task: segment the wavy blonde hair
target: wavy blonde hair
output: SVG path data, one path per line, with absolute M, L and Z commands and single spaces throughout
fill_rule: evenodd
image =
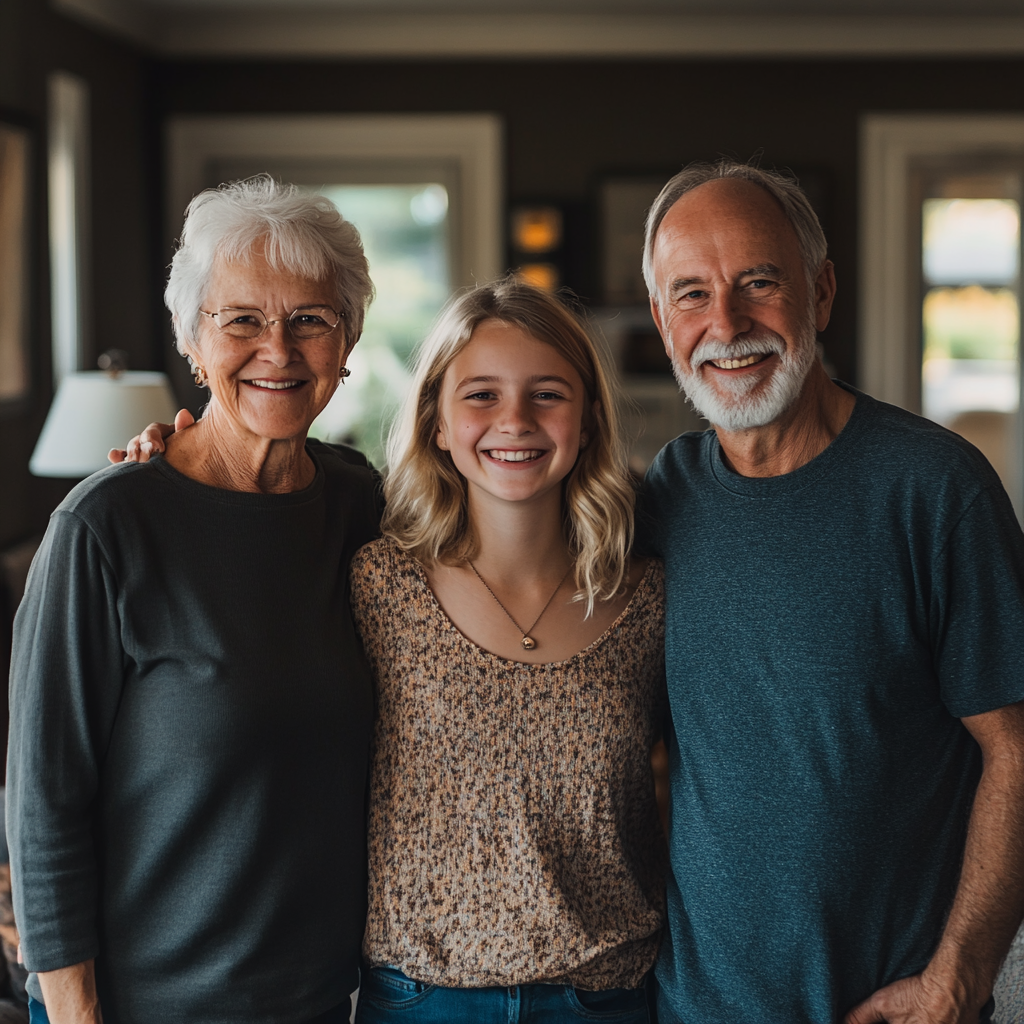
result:
M 510 277 L 466 292 L 448 303 L 419 350 L 411 391 L 389 437 L 383 532 L 419 560 L 429 565 L 442 561 L 464 562 L 475 556 L 478 544 L 468 525 L 468 487 L 448 452 L 436 446 L 441 392 L 447 369 L 481 323 L 492 321 L 514 326 L 555 349 L 580 374 L 586 394 L 583 428 L 591 435 L 563 483 L 564 532 L 575 564 L 576 600 L 586 600 L 588 617 L 597 599 L 610 599 L 622 590 L 632 543 L 635 491 L 627 467 L 625 447 L 620 435 L 617 396 L 612 376 L 582 323 L 555 297 Z

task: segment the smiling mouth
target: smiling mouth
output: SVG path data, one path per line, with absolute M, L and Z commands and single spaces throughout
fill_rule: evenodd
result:
M 307 382 L 303 380 L 274 380 L 258 379 L 243 381 L 248 385 L 262 389 L 276 391 L 294 389 L 301 386 Z
M 728 370 L 745 368 L 759 363 L 769 358 L 773 353 L 758 353 L 738 358 L 728 358 L 713 360 L 707 360 L 709 364 L 718 369 Z
M 542 450 L 503 450 L 493 449 L 486 451 L 486 454 L 497 461 L 508 462 L 515 462 L 519 463 L 523 462 L 534 461 L 547 453 Z

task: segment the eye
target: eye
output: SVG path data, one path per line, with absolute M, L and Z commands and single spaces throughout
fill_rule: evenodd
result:
M 260 319 L 255 313 L 247 312 L 242 312 L 234 315 L 225 314 L 225 326 L 229 325 L 246 326 L 262 326 Z
M 545 401 L 550 400 L 561 400 L 565 397 L 562 394 L 555 391 L 542 391 L 535 393 L 534 398 L 536 399 Z
M 496 396 L 493 392 L 487 391 L 477 391 L 463 396 L 467 400 L 476 400 L 483 401 L 494 400 Z
M 775 286 L 777 282 L 770 279 L 765 279 L 756 279 L 751 281 L 748 286 L 754 290 L 763 290 Z
M 299 313 L 290 318 L 291 324 L 296 327 L 305 327 L 312 326 L 327 325 L 327 321 L 320 315 L 313 313 Z

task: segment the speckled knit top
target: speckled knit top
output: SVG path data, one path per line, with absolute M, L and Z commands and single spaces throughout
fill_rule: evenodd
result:
M 371 965 L 397 967 L 416 980 L 448 987 L 509 986 L 536 982 L 566 984 L 589 990 L 639 986 L 655 959 L 664 909 L 664 854 L 650 765 L 650 749 L 660 735 L 663 711 L 663 569 L 652 561 L 623 613 L 593 644 L 564 662 L 533 665 L 506 660 L 477 647 L 459 632 L 436 601 L 421 565 L 386 538 L 362 547 L 352 566 L 352 607 L 378 687 L 369 830 L 369 909 L 363 954 Z

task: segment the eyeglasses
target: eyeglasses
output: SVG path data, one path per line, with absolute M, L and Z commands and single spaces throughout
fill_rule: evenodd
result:
M 230 336 L 252 340 L 260 337 L 270 325 L 282 322 L 295 339 L 308 339 L 329 334 L 336 328 L 345 314 L 326 306 L 312 305 L 295 308 L 287 317 L 269 320 L 261 309 L 227 307 L 212 313 L 199 309 L 200 313 L 211 318 L 219 329 Z

